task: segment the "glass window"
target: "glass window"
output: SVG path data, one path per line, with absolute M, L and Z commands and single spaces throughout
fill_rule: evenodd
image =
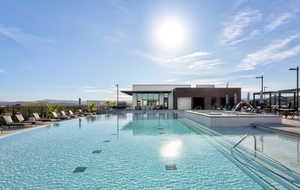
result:
M 212 106 L 216 105 L 216 97 L 211 97 L 211 104 Z
M 137 101 L 137 105 L 146 106 L 152 106 L 150 107 L 158 106 L 160 105 L 159 98 L 159 94 L 155 93 L 137 93 L 136 96 L 137 100 L 135 101 Z
M 148 98 L 148 94 L 144 93 L 146 94 L 142 94 L 142 98 L 143 100 L 147 100 Z
M 234 106 L 234 98 L 235 100 L 234 96 L 230 96 L 232 97 L 229 97 L 229 104 L 230 106 Z
M 153 100 L 154 98 L 154 94 L 148 94 L 148 98 L 149 100 Z
M 138 92 L 136 95 L 137 102 L 138 101 L 142 100 L 141 99 L 141 96 Z
M 223 107 L 227 106 L 226 105 L 226 97 L 220 97 L 220 105 Z

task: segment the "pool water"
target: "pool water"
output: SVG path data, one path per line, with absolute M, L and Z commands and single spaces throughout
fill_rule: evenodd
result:
M 62 122 L 56 125 L 36 129 L 0 139 L 0 189 L 56 189 L 154 189 L 166 189 L 233 190 L 249 190 L 272 189 L 244 169 L 219 147 L 216 139 L 198 127 L 205 129 L 202 125 L 195 126 L 185 119 L 172 112 L 152 112 L 146 113 L 141 112 L 112 115 L 103 115 Z M 226 141 L 225 137 L 219 136 L 218 140 Z

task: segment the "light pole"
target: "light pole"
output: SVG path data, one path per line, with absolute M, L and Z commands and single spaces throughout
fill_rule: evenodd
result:
M 265 86 L 264 86 L 264 92 L 266 92 L 266 89 L 269 87 Z M 265 95 L 263 93 L 263 98 L 265 101 Z
M 260 103 L 263 103 L 263 97 L 264 87 L 263 82 L 264 76 L 262 75 L 255 78 L 257 79 L 261 79 L 261 88 L 260 99 Z
M 296 109 L 297 113 L 298 116 L 298 112 L 299 100 L 299 91 L 298 93 L 299 89 L 299 66 L 298 66 L 294 68 L 289 68 L 289 70 L 291 70 L 296 71 L 297 75 L 297 79 L 296 84 L 297 85 L 296 90 L 296 103 L 295 101 L 296 105 Z
M 117 92 L 117 99 L 116 106 L 118 109 L 119 101 L 119 86 L 120 85 L 116 84 Z

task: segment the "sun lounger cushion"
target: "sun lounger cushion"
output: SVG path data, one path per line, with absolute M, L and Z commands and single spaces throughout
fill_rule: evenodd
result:
M 53 116 L 56 118 L 58 118 L 58 116 L 56 112 L 52 112 Z
M 19 122 L 23 122 L 25 120 L 22 114 L 17 114 L 15 115 L 18 121 Z
M 36 121 L 37 119 L 37 121 L 40 120 L 42 119 L 40 118 L 38 113 L 33 113 L 33 115 Z
M 61 111 L 62 116 L 65 116 L 63 117 L 67 116 L 65 112 L 63 111 Z
M 10 117 L 12 116 L 5 115 L 7 116 L 2 116 L 2 117 L 4 120 L 6 124 L 12 124 L 13 122 L 12 118 Z

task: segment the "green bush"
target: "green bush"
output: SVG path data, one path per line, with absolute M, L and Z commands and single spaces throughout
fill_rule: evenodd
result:
M 5 113 L 5 108 L 4 107 L 0 107 L 0 115 L 4 113 Z
M 97 106 L 94 104 L 89 104 L 85 106 L 86 111 L 91 112 L 96 112 L 97 110 Z

